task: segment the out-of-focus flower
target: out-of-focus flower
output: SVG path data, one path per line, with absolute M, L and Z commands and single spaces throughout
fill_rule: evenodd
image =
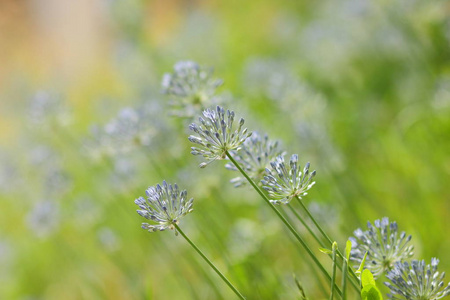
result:
M 162 186 L 158 184 L 154 187 L 149 187 L 146 191 L 146 198 L 140 197 L 135 200 L 135 204 L 139 206 L 140 210 L 137 210 L 138 214 L 147 219 L 156 223 L 157 224 L 142 223 L 142 228 L 152 232 L 159 230 L 160 231 L 167 229 L 175 230 L 175 225 L 179 224 L 179 219 L 192 211 L 193 199 L 187 200 L 187 191 L 185 190 L 180 191 L 176 183 L 173 186 L 165 181 L 163 181 Z M 174 234 L 178 234 L 176 230 Z
M 240 147 L 246 139 L 253 134 L 246 129 L 242 129 L 245 121 L 241 118 L 237 129 L 233 131 L 233 124 L 235 116 L 234 112 L 229 110 L 225 113 L 225 109 L 217 105 L 216 110 L 206 109 L 203 113 L 204 118 L 200 117 L 199 119 L 201 126 L 193 123 L 188 127 L 199 136 L 192 135 L 188 137 L 190 141 L 201 146 L 199 148 L 192 147 L 191 155 L 201 155 L 210 162 L 200 164 L 201 169 L 211 162 L 217 159 L 225 159 L 227 152 L 240 150 Z
M 103 247 L 109 252 L 113 252 L 119 249 L 120 247 L 120 241 L 117 235 L 111 228 L 107 227 L 102 227 L 102 228 L 98 230 L 97 234 L 100 242 Z
M 29 213 L 27 217 L 27 222 L 29 227 L 37 236 L 41 238 L 45 237 L 49 235 L 57 229 L 59 222 L 59 211 L 58 206 L 54 203 L 50 201 L 43 202 L 37 203 L 34 207 Z
M 132 108 L 124 108 L 118 114 L 117 118 L 108 123 L 104 128 L 105 133 L 109 136 L 109 140 L 114 151 L 118 153 L 126 153 L 136 147 L 143 146 L 149 146 L 151 138 L 154 134 L 154 129 L 152 123 L 152 118 L 145 109 L 136 110 Z
M 29 153 L 29 161 L 35 171 L 36 169 L 39 174 L 39 178 L 43 180 L 42 187 L 46 188 L 42 191 L 48 196 L 54 196 L 63 194 L 70 190 L 72 184 L 72 180 L 67 171 L 63 169 L 64 163 L 60 155 L 47 145 L 36 145 L 38 146 L 31 147 Z
M 369 269 L 376 278 L 384 272 L 391 270 L 397 262 L 400 262 L 412 256 L 413 254 L 413 245 L 407 245 L 411 239 L 411 235 L 406 236 L 405 232 L 398 233 L 398 226 L 396 222 L 389 222 L 389 218 L 385 217 L 381 221 L 375 219 L 374 226 L 369 222 L 367 223 L 368 231 L 363 231 L 359 228 L 353 232 L 356 238 L 350 237 L 352 243 L 351 260 L 359 265 L 362 261 L 363 257 L 367 253 L 365 268 Z
M 87 230 L 91 228 L 98 222 L 101 220 L 102 212 L 103 214 L 102 208 L 99 204 L 91 199 L 90 196 L 82 195 L 75 198 L 73 203 L 72 211 L 72 215 L 75 225 L 78 229 Z
M 151 142 L 157 131 L 155 119 L 153 115 L 150 107 L 143 106 L 136 109 L 127 107 L 122 109 L 114 119 L 109 122 L 102 128 L 97 126 L 92 127 L 92 139 L 86 143 L 87 150 L 93 158 L 98 159 L 105 157 L 125 154 L 137 148 L 150 146 Z
M 446 272 L 438 273 L 437 268 L 439 261 L 437 258 L 431 258 L 431 265 L 426 265 L 424 260 L 413 260 L 410 265 L 406 262 L 397 262 L 392 270 L 388 272 L 387 277 L 391 282 L 385 282 L 385 285 L 389 287 L 392 294 L 388 294 L 389 299 L 403 300 L 401 299 L 412 300 L 438 300 L 450 295 L 450 282 L 444 289 L 444 284 L 443 280 Z
M 170 95 L 172 97 L 170 103 L 173 108 L 173 114 L 180 116 L 190 117 L 195 116 L 198 112 L 214 103 L 214 96 L 218 87 L 222 85 L 223 81 L 212 77 L 213 70 L 200 67 L 197 63 L 190 61 L 181 61 L 175 64 L 173 73 L 168 75 L 168 73 L 163 76 L 162 85 L 163 93 Z
M 48 92 L 44 91 L 38 91 L 31 100 L 29 111 L 30 121 L 34 124 L 56 126 L 65 126 L 71 123 L 72 117 L 71 113 L 67 105 L 63 101 L 60 97 L 53 95 Z
M 272 203 L 277 204 L 284 203 L 282 204 L 287 204 L 295 197 L 301 197 L 307 195 L 307 191 L 315 184 L 312 180 L 316 173 L 316 171 L 309 173 L 310 164 L 308 162 L 302 170 L 298 168 L 298 154 L 293 154 L 290 159 L 289 165 L 285 165 L 284 155 L 278 156 L 274 161 L 270 163 L 272 171 L 266 168 L 266 175 L 261 182 L 263 184 L 263 188 L 268 191 Z
M 444 77 L 437 80 L 436 85 L 434 96 L 431 103 L 433 108 L 437 111 L 446 113 L 450 108 L 450 78 L 448 77 Z
M 17 167 L 17 164 L 11 154 L 6 152 L 0 151 L 0 195 L 4 193 L 6 194 L 10 192 L 17 191 L 19 186 L 21 186 L 20 181 L 19 171 Z
M 256 132 L 253 132 L 252 136 L 246 139 L 242 145 L 241 150 L 231 152 L 231 154 L 235 160 L 239 163 L 252 180 L 259 183 L 265 173 L 265 169 L 270 166 L 270 162 L 274 160 L 278 156 L 284 154 L 279 148 L 279 142 L 270 140 L 267 135 L 262 136 Z M 242 177 L 237 177 L 231 180 L 235 187 L 244 186 L 248 181 Z M 238 170 L 235 165 L 231 163 L 227 163 L 225 167 L 230 170 L 236 171 Z

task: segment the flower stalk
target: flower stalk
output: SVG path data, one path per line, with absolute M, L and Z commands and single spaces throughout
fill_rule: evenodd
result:
M 177 224 L 173 225 L 179 233 L 194 249 L 208 264 L 230 288 L 239 298 L 245 300 L 245 298 L 237 289 L 216 266 L 212 263 L 200 249 L 190 240 Z
M 312 251 L 298 233 L 293 227 L 283 216 L 275 207 L 268 198 L 263 192 L 246 173 L 242 168 L 227 151 L 226 155 L 230 160 L 247 180 L 258 193 L 271 208 L 277 216 L 289 230 L 303 247 L 314 262 L 326 278 L 327 280 L 331 280 L 331 277 L 319 261 Z M 337 292 L 341 295 L 342 294 L 339 288 L 340 287 L 336 287 Z

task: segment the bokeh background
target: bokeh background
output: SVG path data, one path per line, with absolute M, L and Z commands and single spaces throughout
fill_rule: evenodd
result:
M 280 141 L 288 154 L 299 153 L 301 163 L 309 162 L 317 170 L 316 185 L 304 200 L 342 247 L 355 228 L 365 228 L 365 223 L 386 216 L 398 222 L 400 229 L 412 234 L 416 259 L 441 258 L 440 269 L 450 271 L 450 188 L 450 5 L 448 1 L 370 1 L 366 0 L 324 1 L 250 1 L 28 0 L 2 0 L 0 8 L 0 299 L 232 299 L 233 295 L 181 237 L 170 232 L 148 233 L 142 230 L 133 200 L 144 194 L 145 188 L 165 180 L 177 183 L 195 198 L 194 211 L 180 223 L 185 231 L 250 299 L 297 299 L 299 294 L 292 276 L 299 278 L 311 300 L 324 298 L 305 253 L 297 249 L 284 229 L 253 191 L 246 188 L 236 189 L 228 181 L 236 175 L 218 162 L 199 170 L 199 159 L 189 154 L 188 119 L 171 116 L 168 96 L 161 94 L 161 79 L 179 60 L 193 60 L 206 67 L 214 67 L 214 76 L 225 80 L 218 92 L 228 107 L 246 119 L 247 126 Z M 126 109 L 137 109 L 149 107 L 145 119 L 151 131 L 149 144 L 138 148 L 131 144 L 120 155 L 96 156 L 102 129 Z M 330 261 L 316 250 L 326 266 L 331 267 Z

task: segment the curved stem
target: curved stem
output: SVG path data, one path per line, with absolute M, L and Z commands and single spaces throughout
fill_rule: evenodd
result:
M 263 192 L 246 173 L 242 168 L 227 151 L 226 154 L 230 160 L 247 180 L 264 200 L 270 207 L 289 230 L 303 247 L 311 258 L 327 279 L 327 280 L 331 280 L 331 277 L 319 261 L 312 251 L 298 233 L 293 227 L 274 206 Z M 336 285 L 336 289 L 341 296 L 340 289 Z
M 196 251 L 211 267 L 221 278 L 233 291 L 239 298 L 245 300 L 245 298 L 231 283 L 218 269 L 203 253 L 184 233 L 177 224 L 174 224 L 175 228 Z

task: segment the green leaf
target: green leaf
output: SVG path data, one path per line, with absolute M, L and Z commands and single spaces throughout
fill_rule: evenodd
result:
M 361 274 L 363 270 L 365 263 L 365 262 L 368 252 L 366 252 L 357 271 L 354 273 L 359 274 Z
M 332 244 L 332 248 L 333 250 L 337 250 L 338 249 L 338 245 L 336 241 L 335 240 Z
M 350 240 L 347 240 L 346 245 L 345 251 L 346 255 L 347 262 L 349 259 L 352 246 L 352 244 Z
M 332 251 L 331 250 L 326 248 L 321 248 L 320 246 L 319 251 L 320 251 L 325 254 L 332 254 Z
M 371 285 L 375 286 L 376 284 L 373 276 L 371 272 L 367 269 L 365 269 L 362 273 L 361 279 L 361 283 L 363 287 L 365 287 Z
M 294 273 L 293 276 L 293 277 L 297 287 L 299 289 L 300 295 L 300 300 L 308 300 L 308 298 L 307 298 L 304 290 L 302 285 L 296 277 Z
M 369 284 L 365 286 L 364 287 L 361 292 L 361 296 L 362 300 L 382 300 L 383 298 L 381 293 L 375 285 Z

